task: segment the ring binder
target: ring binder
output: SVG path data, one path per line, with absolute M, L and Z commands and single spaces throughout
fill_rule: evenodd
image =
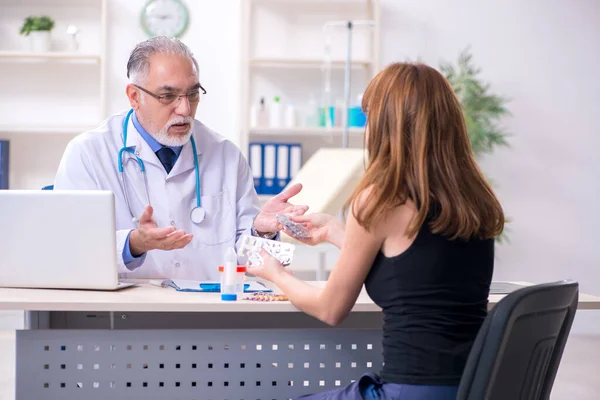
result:
M 279 193 L 287 186 L 300 170 L 302 162 L 302 145 L 298 143 L 262 142 L 253 142 L 249 144 L 249 162 L 254 180 L 254 184 L 257 194 L 262 195 L 266 194 L 274 195 Z
M 0 140 L 0 188 L 5 190 L 9 189 L 9 142 L 5 140 Z

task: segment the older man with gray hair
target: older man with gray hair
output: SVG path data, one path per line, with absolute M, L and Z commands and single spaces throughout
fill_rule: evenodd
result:
M 130 81 L 125 90 L 132 109 L 108 118 L 97 128 L 79 135 L 68 144 L 60 164 L 54 185 L 55 189 L 110 190 L 115 194 L 117 254 L 120 276 L 124 278 L 170 278 L 204 280 L 217 280 L 219 266 L 228 247 L 234 247 L 243 233 L 270 238 L 276 237 L 279 226 L 275 218 L 276 213 L 304 213 L 308 207 L 291 205 L 287 200 L 302 190 L 300 185 L 294 186 L 268 201 L 261 210 L 248 163 L 235 145 L 194 118 L 196 111 L 206 91 L 199 81 L 198 63 L 187 46 L 176 38 L 154 37 L 135 46 L 127 64 L 127 75 Z

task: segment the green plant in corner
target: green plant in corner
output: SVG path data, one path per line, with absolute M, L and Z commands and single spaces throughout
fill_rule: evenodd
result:
M 50 31 L 54 28 L 55 24 L 54 20 L 47 16 L 38 16 L 40 17 L 32 16 L 28 16 L 25 20 L 20 30 L 20 34 L 26 36 L 30 34 L 30 32 L 37 31 Z
M 441 63 L 440 69 L 452 86 L 460 102 L 464 115 L 474 154 L 479 159 L 482 155 L 493 152 L 494 148 L 498 146 L 509 146 L 505 138 L 509 135 L 499 127 L 499 120 L 510 113 L 506 107 L 507 99 L 493 94 L 489 93 L 489 85 L 479 78 L 480 68 L 475 67 L 472 63 L 472 58 L 468 48 L 459 55 L 457 66 L 447 63 Z
M 468 133 L 475 156 L 479 160 L 486 154 L 492 153 L 496 147 L 509 145 L 506 139 L 509 135 L 500 127 L 499 123 L 502 118 L 510 114 L 506 107 L 507 99 L 489 92 L 489 84 L 482 81 L 479 76 L 481 70 L 472 64 L 472 56 L 467 47 L 459 56 L 456 66 L 449 63 L 441 63 L 440 70 L 452 86 L 458 98 L 462 108 Z M 502 233 L 498 238 L 499 243 L 508 240 L 507 233 Z

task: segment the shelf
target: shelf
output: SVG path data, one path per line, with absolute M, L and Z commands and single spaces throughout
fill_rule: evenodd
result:
M 53 7 L 70 6 L 72 7 L 77 6 L 96 6 L 100 7 L 105 0 L 50 0 L 52 1 L 44 0 L 29 0 L 25 1 L 21 0 L 1 0 L 0 3 L 4 6 L 45 6 L 45 7 L 49 6 Z
M 266 127 L 268 128 L 251 128 L 249 133 L 255 135 L 271 135 L 278 136 L 276 135 L 286 136 L 299 135 L 316 136 L 339 135 L 343 134 L 343 128 L 337 127 L 330 128 L 320 127 L 314 127 L 278 128 Z M 365 128 L 363 127 L 359 128 L 351 127 L 349 130 L 349 135 L 360 135 L 364 134 Z
M 295 59 L 273 58 L 254 58 L 249 61 L 251 67 L 256 68 L 279 68 L 302 69 L 320 69 L 324 67 L 324 61 L 317 59 Z M 351 62 L 351 69 L 359 69 L 370 68 L 373 63 L 369 60 L 355 60 Z M 332 63 L 332 69 L 345 69 L 345 61 L 341 60 L 334 60 Z
M 294 0 L 250 0 L 250 3 L 255 6 L 282 7 L 289 11 L 289 8 L 299 8 L 305 12 L 308 10 L 312 11 L 329 10 L 334 9 L 332 10 L 346 9 L 349 7 L 361 7 L 370 6 L 373 0 Z
M 99 54 L 87 54 L 63 52 L 46 52 L 42 53 L 23 51 L 0 51 L 0 60 L 6 60 L 15 61 L 24 60 L 47 61 L 76 62 L 84 61 L 88 62 L 99 63 L 101 58 Z
M 91 124 L 89 125 L 66 125 L 62 126 L 54 125 L 45 126 L 41 125 L 0 125 L 0 133 L 15 133 L 45 134 L 79 134 L 95 128 L 98 124 Z
M 349 61 L 351 97 L 349 107 L 355 100 L 354 94 L 364 93 L 366 84 L 379 70 L 380 27 L 381 9 L 379 0 L 243 0 L 242 17 L 241 76 L 240 129 L 239 145 L 245 155 L 249 152 L 251 142 L 302 142 L 302 159 L 307 160 L 321 147 L 330 148 L 344 143 L 349 147 L 360 147 L 365 135 L 365 127 L 349 128 L 347 137 L 342 127 L 305 127 L 305 101 L 322 90 L 323 79 L 331 78 L 331 98 L 333 102 L 345 95 L 345 75 L 348 35 L 346 22 L 372 20 L 373 27 L 356 23 L 351 43 L 352 57 Z M 286 103 L 300 105 L 297 126 L 290 128 L 271 128 L 266 122 L 264 127 L 253 127 L 249 111 L 258 97 L 273 98 L 279 95 Z M 325 65 L 325 42 L 331 42 L 331 52 L 326 55 L 333 60 Z M 324 31 L 327 22 L 340 21 L 339 28 Z M 325 66 L 332 68 L 330 77 L 323 75 Z
M 333 6 L 346 5 L 369 5 L 373 0 L 310 0 L 251 0 L 251 2 L 255 4 L 268 5 L 276 5 L 283 4 L 281 5 L 316 6 L 328 6 L 335 5 Z

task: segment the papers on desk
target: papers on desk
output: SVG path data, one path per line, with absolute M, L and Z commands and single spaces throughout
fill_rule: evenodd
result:
M 508 294 L 514 291 L 526 286 L 510 282 L 500 281 L 492 281 L 490 286 L 490 290 L 489 295 L 498 294 Z
M 185 292 L 201 292 L 216 293 L 220 292 L 220 282 L 210 281 L 200 281 L 177 279 L 163 280 L 161 286 L 165 286 L 172 287 L 178 291 Z M 256 281 L 246 281 L 244 284 L 244 293 L 261 292 L 270 292 L 273 291 L 269 289 L 261 283 Z

